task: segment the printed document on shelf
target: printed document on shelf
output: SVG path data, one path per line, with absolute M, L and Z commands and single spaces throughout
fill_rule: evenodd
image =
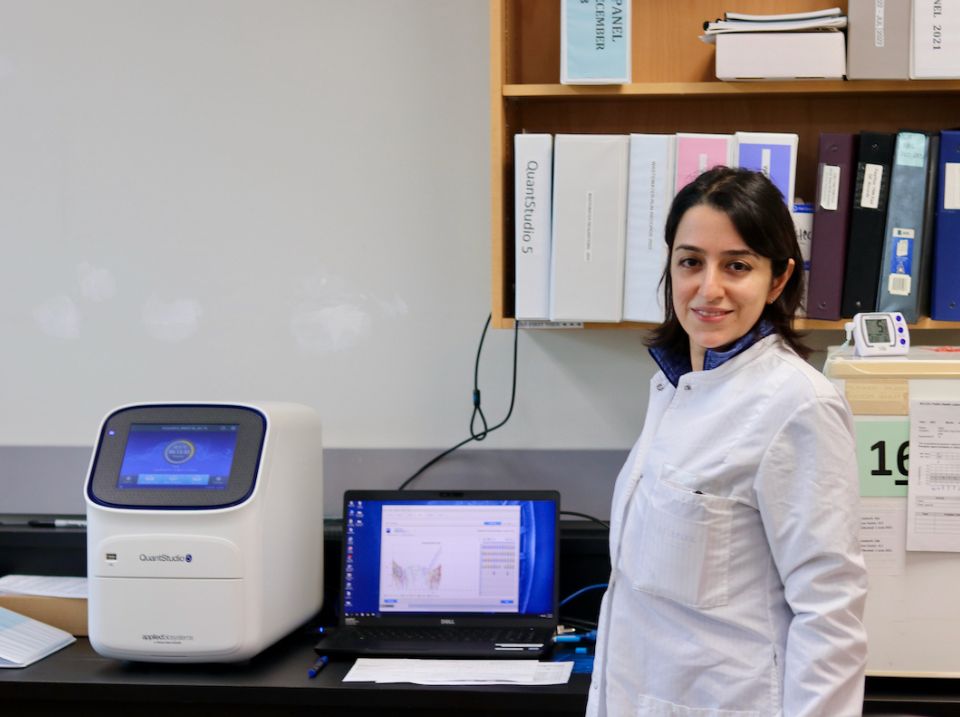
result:
M 730 20 L 719 20 L 714 22 L 705 23 L 704 33 L 698 37 L 703 42 L 709 44 L 715 44 L 717 35 L 735 33 L 757 33 L 816 32 L 837 32 L 847 27 L 847 17 L 842 17 L 818 18 L 805 20 L 758 22 Z
M 87 598 L 87 579 L 83 577 L 20 575 L 10 574 L 0 577 L 0 594 L 11 594 L 66 598 Z
M 910 447 L 908 479 L 907 550 L 960 552 L 960 400 L 910 400 Z

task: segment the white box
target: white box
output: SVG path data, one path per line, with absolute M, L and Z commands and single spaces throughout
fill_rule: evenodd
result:
M 846 69 L 845 35 L 840 32 L 756 32 L 720 34 L 716 38 L 716 77 L 723 80 L 842 79 Z

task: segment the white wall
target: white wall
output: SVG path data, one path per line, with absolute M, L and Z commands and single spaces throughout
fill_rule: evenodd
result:
M 0 0 L 0 445 L 92 445 L 101 415 L 116 405 L 144 399 L 295 400 L 315 406 L 325 420 L 325 446 L 344 448 L 444 448 L 465 437 L 469 420 L 474 352 L 490 303 L 488 4 L 479 0 Z M 652 364 L 636 331 L 530 332 L 521 335 L 518 403 L 510 424 L 481 445 L 494 448 L 626 449 L 640 430 Z M 484 406 L 491 424 L 504 415 L 509 390 L 511 331 L 490 331 L 481 371 Z M 838 331 L 815 336 L 820 346 L 840 340 Z
M 325 420 L 325 445 L 336 447 L 445 447 L 467 435 L 475 349 L 490 303 L 488 6 L 486 0 L 0 0 L 0 399 L 0 445 L 91 445 L 101 415 L 118 404 L 148 399 L 297 400 L 317 407 Z M 501 448 L 627 448 L 640 428 L 651 367 L 636 332 L 521 334 L 518 403 L 510 425 L 483 445 Z M 480 372 L 484 406 L 491 424 L 502 416 L 509 395 L 511 331 L 490 331 Z

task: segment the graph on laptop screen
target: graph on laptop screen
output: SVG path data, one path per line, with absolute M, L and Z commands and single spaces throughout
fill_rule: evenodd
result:
M 552 617 L 556 562 L 556 505 L 548 500 L 348 500 L 345 509 L 345 534 L 343 600 L 344 616 L 377 618 L 390 615 L 439 614 L 505 614 Z

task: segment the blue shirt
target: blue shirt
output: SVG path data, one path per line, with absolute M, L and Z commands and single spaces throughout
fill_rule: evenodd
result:
M 706 349 L 703 370 L 710 370 L 716 368 L 743 352 L 758 341 L 775 332 L 775 327 L 766 320 L 760 320 L 750 331 L 723 350 Z M 692 366 L 689 351 L 684 352 L 680 355 L 673 353 L 662 347 L 651 347 L 649 352 L 672 385 L 676 387 L 681 377 L 692 370 Z

